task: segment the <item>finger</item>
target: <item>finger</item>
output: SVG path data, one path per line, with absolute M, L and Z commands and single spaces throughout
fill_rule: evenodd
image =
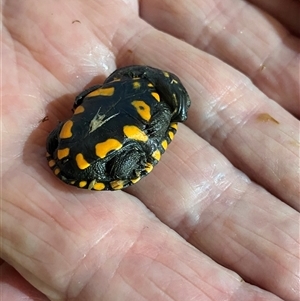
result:
M 216 4 L 190 0 L 188 1 L 152 1 L 150 6 L 148 1 L 141 1 L 141 16 L 148 22 L 157 28 L 186 41 L 191 44 L 216 56 L 244 73 L 266 94 L 292 113 L 299 116 L 299 90 L 298 86 L 299 70 L 298 54 L 300 49 L 299 41 L 294 37 L 277 21 L 259 9 L 242 1 L 227 1 Z
M 62 93 L 77 93 L 80 85 L 86 85 L 102 72 L 108 75 L 115 70 L 114 54 L 108 47 L 110 43 L 108 36 L 113 33 L 118 25 L 122 16 L 122 11 L 115 9 L 119 1 L 115 1 L 107 6 L 103 5 L 98 14 L 90 14 L 94 9 L 92 1 L 86 1 L 83 6 L 81 0 L 74 0 L 71 6 L 66 2 L 62 4 L 54 1 L 40 3 L 39 1 L 31 0 L 22 3 L 12 0 L 4 6 L 4 24 L 7 29 L 4 34 L 10 37 L 8 47 L 13 47 L 15 43 L 19 43 L 20 47 L 16 49 L 16 58 L 12 54 L 8 55 L 13 65 L 32 71 L 31 79 L 20 77 L 19 82 L 19 93 L 27 88 L 29 95 L 36 95 L 37 91 L 36 83 L 38 78 L 39 84 L 38 89 L 44 93 L 40 98 L 44 101 L 46 97 L 49 101 L 62 96 Z M 13 80 L 16 74 L 11 73 L 6 74 L 14 87 L 17 83 Z M 27 18 L 23 20 L 22 26 L 15 26 L 22 17 L 25 11 Z M 107 26 L 111 19 L 111 14 L 106 13 L 115 11 L 114 22 L 111 22 L 111 26 Z M 93 21 L 98 18 L 102 21 L 97 21 L 97 28 L 92 28 Z M 131 5 L 124 6 L 126 12 L 132 12 Z M 25 49 L 34 54 L 28 58 Z M 101 8 L 101 3 L 97 3 L 97 9 Z
M 299 172 L 296 162 L 299 162 L 299 143 L 297 135 L 299 127 L 299 122 L 287 112 L 255 88 L 248 79 L 227 65 L 186 44 L 154 30 L 148 30 L 143 38 L 141 34 L 136 38 L 132 38 L 120 55 L 122 62 L 142 63 L 160 67 L 172 71 L 180 77 L 188 89 L 192 100 L 191 110 L 187 124 L 197 133 L 221 151 L 230 161 L 253 179 L 292 206 L 299 209 L 299 187 L 298 182 Z M 131 29 L 123 27 L 119 35 L 123 35 Z M 134 56 L 129 52 L 125 49 L 135 49 Z M 161 44 L 156 42 L 161 39 Z
M 176 155 L 167 165 L 166 170 L 159 166 L 143 183 L 129 190 L 137 196 L 167 224 L 176 229 L 169 219 L 178 215 L 183 224 L 177 227 L 184 230 L 179 233 L 186 237 L 191 236 L 202 213 L 193 208 L 193 204 L 204 198 L 204 203 L 220 198 L 220 203 L 233 199 L 233 209 L 236 204 L 241 203 L 241 214 L 236 222 L 238 228 L 245 228 L 245 221 L 248 230 L 252 229 L 254 236 L 249 237 L 246 230 L 238 241 L 240 248 L 237 252 L 237 257 L 232 258 L 235 243 L 228 244 L 227 239 L 221 249 L 213 243 L 209 246 L 208 254 L 214 253 L 218 254 L 217 260 L 228 266 L 235 260 L 239 263 L 235 268 L 240 273 L 255 282 L 282 296 L 287 296 L 293 290 L 298 292 L 296 283 L 299 276 L 295 268 L 298 257 L 299 240 L 296 235 L 297 223 L 296 212 L 246 179 L 238 172 L 217 152 L 212 147 L 208 148 L 200 138 L 184 127 L 180 127 L 181 140 L 176 137 L 179 146 L 175 151 Z M 278 144 L 282 138 L 281 131 L 287 136 L 294 132 L 292 141 L 296 142 L 297 121 L 285 111 L 264 96 L 239 73 L 224 64 L 221 69 L 219 61 L 165 35 L 147 29 L 145 37 L 140 34 L 136 41 L 132 37 L 120 57 L 128 63 L 130 57 L 133 63 L 144 63 L 157 66 L 175 72 L 185 83 L 191 95 L 192 103 L 188 126 L 211 141 L 235 163 L 241 161 L 240 168 L 252 176 L 264 186 L 271 185 L 272 190 L 281 195 L 283 199 L 297 207 L 298 194 L 297 181 L 298 177 L 296 164 L 287 164 L 290 157 L 292 149 L 294 154 L 290 162 L 297 162 L 297 142 L 290 148 L 283 145 L 280 152 L 276 152 L 276 158 L 270 158 L 271 162 L 260 158 L 260 162 L 255 160 L 264 152 L 265 146 L 272 142 L 279 135 Z M 272 244 L 281 246 L 275 253 L 269 245 L 257 246 L 254 242 L 261 234 L 261 226 L 257 222 L 256 215 L 260 223 L 268 216 L 270 225 L 284 224 L 285 217 L 288 221 L 283 230 L 285 241 L 273 236 L 271 229 L 264 229 L 262 241 L 272 240 Z M 264 117 L 264 106 L 272 114 L 278 112 L 285 122 L 283 127 L 277 130 L 273 138 L 264 122 L 258 131 L 253 121 Z M 290 175 L 292 196 L 275 181 L 274 173 L 282 180 Z M 182 206 L 173 212 L 163 211 L 158 215 L 159 208 L 165 204 L 176 207 L 175 203 Z M 245 248 L 248 252 L 247 246 L 254 256 L 248 264 L 240 263 L 241 258 L 245 258 Z M 279 279 L 283 277 L 280 285 L 268 277 L 269 270 L 273 271 Z M 289 240 L 290 230 L 294 233 L 290 241 L 291 245 L 295 244 L 292 250 L 286 249 L 284 242 Z M 262 262 L 260 254 L 272 257 L 274 261 Z M 293 288 L 286 290 L 285 277 L 289 278 Z M 281 174 L 280 170 L 288 165 L 287 174 Z M 236 98 L 242 102 L 236 106 L 231 101 Z M 228 232 L 226 238 L 236 236 L 234 227 L 230 236 Z M 221 189 L 216 189 L 214 183 L 223 186 L 224 195 Z M 287 256 L 293 258 L 293 265 L 286 261 Z M 275 216 L 271 208 L 275 207 L 279 210 Z M 157 181 L 149 182 L 153 175 L 157 177 Z M 187 217 L 181 218 L 180 212 L 186 212 Z M 126 49 L 135 49 L 134 56 Z M 267 206 L 259 206 L 262 199 Z M 214 232 L 219 232 L 223 221 Z M 226 246 L 227 259 L 223 259 Z M 185 234 L 185 226 L 191 231 Z M 295 295 L 293 292 L 290 297 L 292 301 Z M 257 176 L 264 171 L 264 177 Z M 208 218 L 209 225 L 214 218 Z M 226 190 L 230 187 L 230 192 L 228 196 Z M 189 218 L 193 212 L 191 225 Z M 227 206 L 232 207 L 225 203 L 225 216 Z M 210 197 L 209 192 L 217 194 Z M 236 125 L 227 127 L 231 122 Z M 283 275 L 282 265 L 286 271 Z M 243 145 L 238 137 L 242 137 Z M 219 167 L 219 161 L 224 162 Z M 164 176 L 164 170 L 169 172 Z M 268 177 L 273 177 L 270 183 Z M 199 243 L 198 248 L 204 248 Z M 167 153 L 162 159 L 166 160 Z M 205 116 L 209 111 L 209 118 Z M 188 199 L 192 203 L 185 203 Z M 197 236 L 202 233 L 196 231 Z M 285 212 L 282 216 L 279 211 Z M 208 239 L 214 236 L 208 235 Z
M 129 189 L 129 192 L 138 197 L 164 222 L 199 249 L 221 264 L 240 274 L 244 279 L 276 294 L 286 300 L 293 300 L 298 293 L 298 284 L 299 277 L 297 264 L 299 260 L 298 213 L 272 196 L 263 189 L 252 182 L 237 170 L 213 148 L 199 138 L 183 125 L 179 130 L 177 135 L 159 164 L 147 178 L 137 185 Z M 269 277 L 270 272 L 274 277 Z
M 300 34 L 299 21 L 299 17 L 300 5 L 299 1 L 273 0 L 265 0 L 261 1 L 253 0 L 247 0 L 256 5 L 273 16 L 285 25 L 290 31 L 299 36 Z
M 185 240 L 164 225 L 151 213 L 135 199 L 122 192 L 105 192 L 101 194 L 90 192 L 79 193 L 74 196 L 58 191 L 47 191 L 47 187 L 42 191 L 38 189 L 31 189 L 31 193 L 25 193 L 22 200 L 15 198 L 10 202 L 4 201 L 2 238 L 3 244 L 2 254 L 36 287 L 44 293 L 51 300 L 116 300 L 121 297 L 130 300 L 198 300 L 221 300 L 272 301 L 281 300 L 273 295 L 244 282 L 234 273 L 220 266 L 188 244 Z M 38 199 L 31 196 L 42 193 Z M 52 197 L 55 192 L 56 198 Z
M 29 284 L 19 273 L 6 263 L 0 266 L 0 282 L 1 300 L 18 300 L 39 301 L 49 301 L 49 299 Z

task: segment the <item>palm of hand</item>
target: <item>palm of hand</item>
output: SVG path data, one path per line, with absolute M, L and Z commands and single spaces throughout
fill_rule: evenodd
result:
M 137 1 L 75 1 L 71 4 L 53 1 L 41 4 L 31 0 L 25 2 L 11 1 L 2 5 L 3 23 L 2 142 L 2 258 L 13 266 L 22 276 L 7 265 L 2 265 L 2 290 L 10 301 L 25 295 L 36 298 L 87 300 L 166 300 L 281 300 L 296 300 L 299 290 L 298 193 L 298 176 L 299 144 L 296 139 L 299 123 L 290 113 L 297 116 L 297 51 L 300 42 L 288 33 L 280 23 L 245 3 L 233 8 L 234 3 L 229 3 L 226 11 L 216 6 L 210 10 L 201 3 L 178 1 L 167 6 L 168 1 L 140 2 L 140 15 L 156 27 L 168 33 L 159 32 L 138 17 Z M 63 184 L 52 175 L 45 158 L 45 138 L 57 122 L 68 117 L 74 96 L 88 85 L 99 83 L 119 65 L 145 64 L 168 70 L 178 75 L 186 86 L 193 102 L 188 122 L 180 126 L 178 134 L 161 161 L 151 174 L 137 185 L 125 191 L 98 193 L 80 190 Z M 234 272 L 261 288 L 261 290 L 244 282 Z M 49 121 L 40 123 L 45 114 L 49 116 Z M 212 20 L 219 10 L 222 17 Z M 202 52 L 204 48 L 215 56 Z M 29 282 L 38 289 L 33 291 Z M 257 20 L 254 25 L 247 20 Z

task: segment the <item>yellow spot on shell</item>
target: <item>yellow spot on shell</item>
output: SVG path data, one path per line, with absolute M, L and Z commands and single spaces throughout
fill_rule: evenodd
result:
M 90 165 L 85 159 L 82 153 L 78 153 L 75 158 L 77 165 L 79 169 L 83 170 L 89 167 Z
M 168 72 L 165 71 L 163 72 L 164 76 L 168 78 L 170 76 Z
M 168 134 L 171 140 L 173 140 L 174 137 L 174 133 L 170 131 L 169 130 Z
M 119 190 L 123 188 L 124 186 L 124 182 L 121 180 L 114 180 L 116 181 L 112 181 L 110 184 L 112 188 L 112 189 L 117 190 Z
M 146 86 L 150 87 L 154 87 L 152 83 L 148 83 L 148 85 Z
M 152 92 L 151 94 L 156 100 L 156 101 L 160 102 L 160 97 L 158 93 L 156 92 Z
M 73 122 L 70 120 L 69 120 L 65 122 L 61 130 L 60 135 L 59 135 L 61 139 L 66 139 L 72 137 L 72 133 L 71 129 L 72 131 Z
M 123 129 L 124 134 L 129 138 L 135 140 L 145 142 L 148 140 L 148 136 L 142 131 L 137 127 L 133 125 L 126 125 L 128 126 L 124 126 Z
M 158 161 L 160 160 L 161 156 L 161 154 L 159 150 L 157 150 L 152 153 L 152 157 Z
M 51 167 L 55 166 L 56 163 L 55 160 L 50 160 L 48 163 L 49 167 Z
M 105 188 L 105 184 L 98 182 L 100 183 L 95 183 L 92 188 L 96 190 L 100 190 L 99 191 L 104 189 Z
M 168 145 L 167 140 L 163 140 L 163 142 L 161 144 L 165 151 L 167 149 Z
M 65 148 L 63 149 L 59 149 L 57 152 L 57 156 L 60 161 L 61 159 L 67 157 L 69 154 L 70 150 L 69 148 Z
M 270 122 L 268 121 L 278 124 L 280 123 L 270 115 L 267 113 L 262 113 L 258 115 L 257 119 L 260 121 L 265 122 Z
M 82 188 L 86 186 L 87 185 L 87 181 L 80 181 L 78 185 L 79 185 L 80 188 Z
M 101 158 L 105 158 L 110 151 L 121 149 L 122 145 L 118 140 L 110 138 L 103 142 L 96 144 L 95 149 L 96 155 Z
M 75 116 L 77 114 L 83 113 L 81 112 L 85 112 L 83 111 L 85 110 L 83 106 L 82 107 L 81 105 L 77 107 L 74 112 Z
M 69 184 L 74 185 L 76 181 L 74 180 L 73 180 L 69 182 L 71 183 Z
M 140 116 L 142 118 L 147 121 L 149 121 L 151 117 L 151 111 L 150 106 L 145 103 L 144 101 L 140 100 L 134 100 L 136 101 L 132 101 L 131 103 L 135 108 Z
M 138 89 L 142 86 L 141 85 L 139 81 L 134 81 L 133 83 L 133 87 L 134 89 Z
M 86 97 L 90 97 L 103 96 L 112 96 L 114 93 L 115 88 L 113 87 L 108 87 L 106 88 L 100 88 L 93 91 L 89 93 Z
M 60 173 L 60 169 L 59 168 L 55 168 L 54 170 L 54 174 L 57 175 Z

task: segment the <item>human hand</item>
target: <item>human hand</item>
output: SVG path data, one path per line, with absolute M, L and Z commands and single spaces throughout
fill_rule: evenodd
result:
M 297 299 L 299 292 L 299 123 L 294 116 L 299 117 L 299 33 L 293 24 L 300 4 L 294 1 L 278 2 L 273 18 L 267 13 L 268 7 L 262 10 L 244 1 L 169 1 L 163 0 L 141 1 L 63 1 L 11 0 L 2 3 L 2 77 L 2 190 L 1 253 L 6 263 L 2 264 L 1 292 L 3 300 L 18 300 L 25 297 L 29 300 L 218 300 L 268 301 Z M 145 179 L 124 191 L 100 192 L 81 190 L 64 184 L 55 177 L 47 165 L 45 143 L 48 133 L 62 120 L 69 118 L 74 97 L 86 87 L 100 82 L 117 67 L 133 64 L 144 64 L 173 72 L 182 80 L 192 100 L 188 121 L 182 125 L 161 161 Z M 40 122 L 46 114 L 49 121 Z

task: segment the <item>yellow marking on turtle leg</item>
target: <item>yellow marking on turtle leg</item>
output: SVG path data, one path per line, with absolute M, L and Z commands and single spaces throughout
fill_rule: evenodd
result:
M 168 144 L 167 140 L 163 140 L 161 144 L 164 150 L 166 150 L 168 146 Z
M 152 92 L 151 95 L 155 98 L 157 102 L 160 102 L 160 97 L 158 93 L 156 92 Z
M 145 167 L 145 170 L 148 172 L 146 173 L 150 173 L 153 169 L 153 165 L 151 163 L 147 163 Z
M 139 177 L 136 178 L 131 180 L 132 183 L 134 184 L 138 182 L 141 178 Z
M 174 122 L 170 124 L 170 127 L 176 130 L 178 129 L 178 123 L 176 122 Z
M 171 140 L 173 140 L 174 136 L 174 133 L 171 131 L 169 131 L 168 134 Z
M 157 150 L 152 153 L 152 157 L 158 161 L 160 160 L 161 156 L 161 154 L 159 150 Z
M 123 189 L 124 185 L 124 181 L 120 180 L 116 180 L 111 182 L 110 183 L 110 184 L 113 190 L 118 190 Z

